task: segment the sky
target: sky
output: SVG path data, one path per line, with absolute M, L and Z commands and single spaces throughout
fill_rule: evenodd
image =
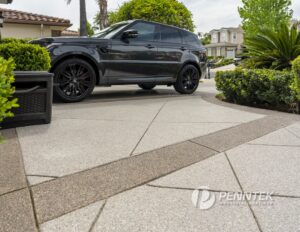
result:
M 223 27 L 231 27 L 238 26 L 241 22 L 237 9 L 238 6 L 241 6 L 241 0 L 181 0 L 193 14 L 193 18 L 197 33 L 198 32 L 208 32 L 213 29 L 217 29 Z M 79 0 L 72 0 L 72 4 L 67 5 L 65 0 L 13 0 L 13 3 L 9 5 L 0 5 L 4 7 L 29 12 L 70 19 L 73 25 L 71 29 L 77 30 L 79 27 Z M 95 15 L 99 9 L 95 0 L 86 0 L 88 20 L 92 22 Z M 292 0 L 292 8 L 294 11 L 294 18 L 300 19 L 300 0 Z M 125 0 L 108 0 L 108 7 L 109 11 L 117 9 Z

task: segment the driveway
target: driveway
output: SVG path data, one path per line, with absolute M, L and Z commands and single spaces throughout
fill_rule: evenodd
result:
M 0 227 L 5 231 L 197 231 L 284 231 L 297 231 L 300 227 L 300 184 L 300 125 L 298 116 L 271 111 L 254 109 L 218 102 L 214 97 L 216 92 L 213 79 L 204 81 L 194 95 L 188 96 L 178 95 L 172 88 L 158 87 L 153 91 L 145 92 L 134 86 L 125 86 L 109 88 L 97 88 L 92 97 L 82 103 L 70 104 L 55 104 L 53 110 L 53 122 L 49 125 L 34 126 L 3 131 L 7 143 L 0 145 L 1 162 L 0 217 Z M 267 195 L 272 194 L 272 205 L 262 206 L 246 200 L 236 205 L 227 205 L 218 200 L 226 193 L 251 194 L 262 191 Z M 213 206 L 206 210 L 199 209 L 198 204 L 193 204 L 193 194 L 207 194 L 215 199 Z

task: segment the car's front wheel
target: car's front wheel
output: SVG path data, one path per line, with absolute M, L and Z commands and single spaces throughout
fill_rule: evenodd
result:
M 176 83 L 174 85 L 175 90 L 180 93 L 183 94 L 190 94 L 194 93 L 197 89 L 199 85 L 200 78 L 200 74 L 197 68 L 193 65 L 185 65 L 178 75 Z
M 139 84 L 138 86 L 144 90 L 151 90 L 157 86 L 154 84 Z
M 54 95 L 55 99 L 61 100 L 61 101 L 70 103 L 73 102 L 77 102 L 81 101 L 87 97 L 91 94 L 95 86 L 96 82 L 96 76 L 95 72 L 93 68 L 89 63 L 85 61 L 80 59 L 75 58 L 73 59 L 69 59 L 62 62 L 55 68 L 54 73 Z

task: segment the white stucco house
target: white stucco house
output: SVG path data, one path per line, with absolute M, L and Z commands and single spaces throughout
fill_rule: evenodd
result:
M 209 32 L 211 36 L 211 44 L 209 44 L 205 46 L 207 50 L 208 56 L 222 56 L 228 58 L 233 58 L 241 51 L 243 42 L 244 42 L 244 33 L 241 27 L 236 27 L 238 28 L 230 27 L 232 28 L 227 28 L 215 29 Z
M 55 37 L 59 36 L 64 35 L 64 31 L 71 27 L 72 25 L 69 20 L 61 18 L 54 17 L 36 14 L 14 10 L 2 8 L 0 8 L 0 12 L 1 11 L 4 18 L 3 28 L 0 29 L 2 38 L 30 38 L 51 37 Z

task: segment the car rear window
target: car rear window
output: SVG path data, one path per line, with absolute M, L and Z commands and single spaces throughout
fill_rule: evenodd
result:
M 181 36 L 180 31 L 174 28 L 163 26 L 161 26 L 161 40 L 162 42 L 175 43 L 182 43 L 182 39 Z
M 197 35 L 194 34 L 190 32 L 186 31 L 182 31 L 183 39 L 185 44 L 189 44 L 193 45 L 198 46 L 200 45 L 200 41 L 197 36 Z

